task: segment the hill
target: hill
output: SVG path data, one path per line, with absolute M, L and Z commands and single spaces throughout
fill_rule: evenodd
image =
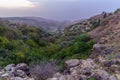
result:
M 6 18 L 2 18 L 9 21 L 12 23 L 21 24 L 26 24 L 30 26 L 34 26 L 39 28 L 39 27 L 49 32 L 54 32 L 58 30 L 63 30 L 65 26 L 65 25 L 69 23 L 70 22 L 66 21 L 61 22 L 63 21 L 58 21 L 46 19 L 38 17 L 10 17 Z
M 97 43 L 93 45 L 93 50 L 91 56 L 87 59 L 82 60 L 77 59 L 73 59 L 65 61 L 65 62 L 67 66 L 67 70 L 68 70 L 66 74 L 57 73 L 52 77 L 54 78 L 50 78 L 47 80 L 52 80 L 56 79 L 57 80 L 61 79 L 68 80 L 120 80 L 120 43 L 120 9 L 118 9 L 113 13 L 109 13 L 103 12 L 103 13 L 96 16 L 94 16 L 89 19 L 87 19 L 83 21 L 79 22 L 68 27 L 64 30 L 64 36 L 66 36 L 65 40 L 66 39 L 70 40 L 74 39 L 74 36 L 79 35 L 83 33 L 86 33 L 92 37 L 96 42 Z

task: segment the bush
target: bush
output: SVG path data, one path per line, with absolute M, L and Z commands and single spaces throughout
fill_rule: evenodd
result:
M 95 20 L 97 21 L 93 21 L 91 22 L 92 26 L 90 27 L 91 29 L 92 30 L 99 26 L 100 24 L 100 20 Z M 105 18 L 105 15 L 104 16 Z
M 9 42 L 9 40 L 5 37 L 0 37 L 0 46 L 5 47 Z
M 81 41 L 86 42 L 90 40 L 91 39 L 89 35 L 85 33 L 82 33 L 82 34 L 76 37 L 75 41 Z
M 32 48 L 33 47 L 37 47 L 36 43 L 31 39 L 30 39 L 25 42 Z
M 47 62 L 45 63 L 43 63 L 39 65 L 33 65 L 35 66 L 31 68 L 30 71 L 31 76 L 36 80 L 46 80 L 48 78 L 52 77 L 54 73 L 55 74 L 59 69 L 58 67 L 55 63 Z
M 119 8 L 114 12 L 115 14 L 120 12 L 120 8 Z

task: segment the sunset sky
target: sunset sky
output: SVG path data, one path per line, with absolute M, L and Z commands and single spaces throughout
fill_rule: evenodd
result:
M 75 20 L 84 18 L 88 18 L 89 17 L 103 12 L 104 11 L 108 12 L 112 12 L 118 8 L 120 8 L 120 0 L 0 0 L 0 16 L 3 17 L 22 17 L 20 16 L 24 17 L 27 16 L 27 17 L 31 16 L 29 17 L 41 17 L 50 19 L 61 20 Z

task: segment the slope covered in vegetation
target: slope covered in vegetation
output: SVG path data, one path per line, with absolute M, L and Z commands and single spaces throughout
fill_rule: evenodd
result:
M 60 38 L 62 37 L 55 36 L 42 30 L 42 29 L 30 26 L 17 24 L 11 24 L 11 23 L 7 21 L 1 20 L 0 23 L 0 65 L 3 66 L 4 66 L 11 63 L 15 63 L 15 64 L 23 62 L 28 64 L 29 65 L 40 64 L 38 63 L 52 61 L 57 63 L 63 67 L 63 64 L 65 60 L 75 58 L 87 58 L 91 54 L 92 46 L 94 43 L 94 42 L 88 35 L 84 33 L 80 35 L 78 35 L 71 41 L 73 42 L 65 41 L 64 41 Z

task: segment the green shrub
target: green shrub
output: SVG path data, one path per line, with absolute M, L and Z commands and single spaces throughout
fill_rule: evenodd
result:
M 31 39 L 30 39 L 25 42 L 32 48 L 33 47 L 37 47 L 36 43 Z
M 9 42 L 9 40 L 5 37 L 0 37 L 0 46 L 5 47 Z
M 86 42 L 90 40 L 91 39 L 89 35 L 85 33 L 82 34 L 78 36 L 77 36 L 75 40 L 77 41 L 81 41 Z
M 114 12 L 115 14 L 120 12 L 120 8 L 119 8 Z

